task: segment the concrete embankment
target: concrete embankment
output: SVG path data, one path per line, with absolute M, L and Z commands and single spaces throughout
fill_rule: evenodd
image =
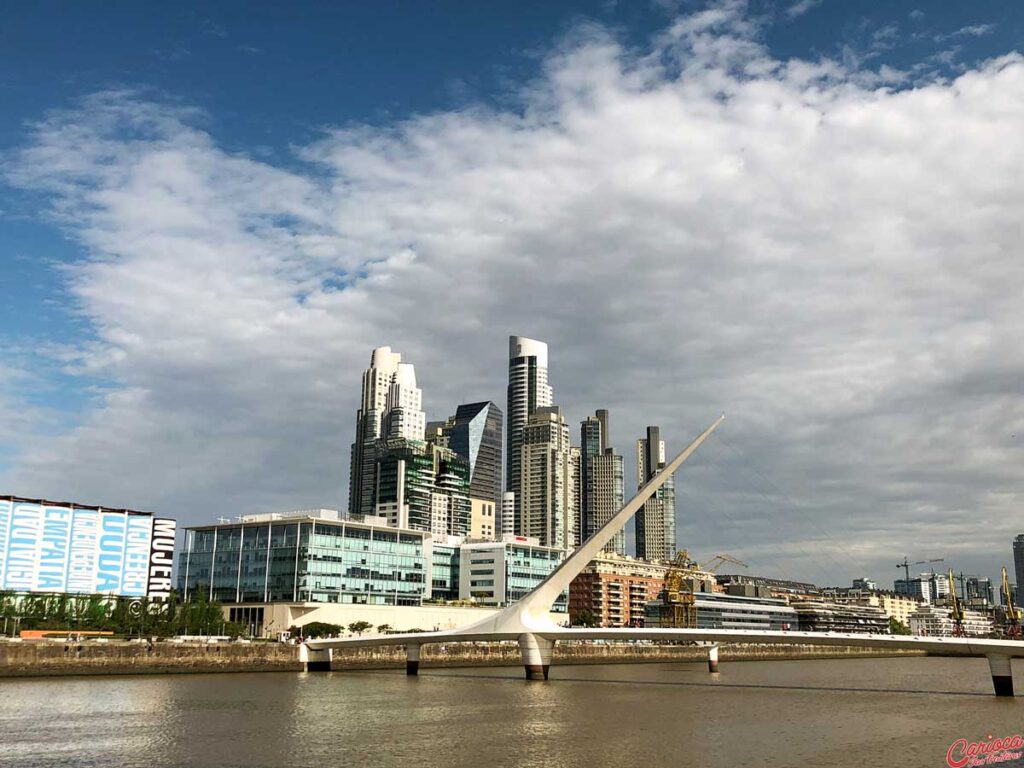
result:
M 17 643 L 0 643 L 0 677 L 127 674 L 169 674 L 227 672 L 302 671 L 297 646 L 275 643 L 220 643 L 214 644 L 159 642 L 152 645 L 134 642 L 72 642 L 34 641 Z M 707 649 L 693 646 L 663 646 L 620 644 L 560 644 L 555 647 L 554 664 L 588 664 L 704 661 Z M 877 649 L 817 646 L 797 647 L 729 644 L 720 646 L 720 661 L 851 658 L 925 654 L 917 651 L 901 652 Z M 458 644 L 424 646 L 421 657 L 424 668 L 439 667 L 517 665 L 521 663 L 519 648 L 514 642 L 490 645 Z M 332 665 L 335 670 L 405 668 L 404 649 L 391 647 L 335 650 Z

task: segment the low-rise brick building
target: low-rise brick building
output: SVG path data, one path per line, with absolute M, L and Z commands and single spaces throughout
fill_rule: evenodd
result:
M 571 624 L 578 626 L 587 623 L 605 627 L 643 626 L 646 604 L 650 601 L 656 599 L 663 588 L 667 565 L 609 553 L 595 559 L 572 581 L 569 591 L 569 612 Z

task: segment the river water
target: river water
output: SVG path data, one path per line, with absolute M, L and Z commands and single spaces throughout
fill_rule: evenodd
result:
M 0 682 L 0 767 L 9 768 L 60 766 L 218 767 L 362 767 L 503 766 L 559 768 L 693 766 L 944 766 L 947 749 L 958 737 L 973 741 L 1024 732 L 1024 699 L 994 698 L 985 659 L 910 658 L 743 662 L 723 662 L 716 678 L 700 663 L 553 666 L 549 683 L 526 683 L 521 668 L 425 669 L 419 678 L 406 678 L 402 671 L 92 677 L 7 680 Z M 1024 663 L 1017 662 L 1016 691 L 1024 695 Z

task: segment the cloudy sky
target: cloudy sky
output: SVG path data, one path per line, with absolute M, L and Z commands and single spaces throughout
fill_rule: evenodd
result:
M 344 504 L 359 380 L 373 346 L 389 344 L 415 364 L 429 418 L 443 418 L 460 402 L 492 398 L 504 408 L 507 336 L 520 333 L 549 342 L 554 396 L 574 424 L 600 406 L 612 411 L 612 437 L 633 474 L 632 446 L 646 424 L 660 424 L 673 452 L 725 410 L 728 421 L 677 477 L 679 540 L 701 559 L 726 551 L 749 562 L 752 572 L 837 584 L 865 574 L 891 585 L 897 560 L 944 557 L 955 569 L 995 576 L 1011 560 L 1010 539 L 1024 529 L 1024 216 L 1024 10 L 1015 2 L 956 3 L 795 2 L 633 3 L 317 6 L 289 16 L 275 5 L 222 4 L 216 14 L 184 7 L 13 6 L 0 34 L 0 283 L 6 299 L 0 311 L 0 488 L 5 493 L 155 510 L 189 524 L 242 513 Z

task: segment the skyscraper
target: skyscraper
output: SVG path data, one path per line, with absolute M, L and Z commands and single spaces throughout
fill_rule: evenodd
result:
M 390 527 L 406 528 L 429 531 L 438 536 L 467 536 L 471 531 L 471 505 L 469 495 L 469 463 L 452 450 L 416 440 L 398 437 L 379 440 L 373 445 L 376 457 L 374 497 L 376 502 L 373 513 L 385 518 Z
M 1015 537 L 1013 544 L 1014 564 L 1017 592 L 1017 605 L 1024 608 L 1024 533 Z
M 674 557 L 676 550 L 674 477 L 669 477 L 665 484 L 653 495 L 635 515 L 636 546 L 638 558 L 650 560 L 667 560 Z M 647 426 L 646 437 L 637 440 L 637 483 L 640 488 L 665 465 L 665 446 L 660 437 L 660 429 L 656 426 Z
M 458 405 L 455 415 L 438 427 L 431 439 L 450 448 L 468 461 L 470 468 L 470 495 L 474 498 L 491 500 L 500 507 L 502 491 L 501 477 L 502 471 L 502 438 L 503 414 L 493 401 Z
M 529 417 L 539 408 L 552 406 L 552 392 L 548 382 L 548 349 L 545 343 L 524 337 L 509 336 L 509 372 L 507 398 L 506 461 L 505 490 L 517 494 L 514 502 L 516 526 L 521 523 L 520 482 L 521 450 L 523 443 L 523 434 Z M 525 533 L 517 527 L 515 532 L 521 534 Z
M 581 422 L 581 512 L 580 541 L 584 541 L 594 534 L 623 505 L 624 491 L 623 456 L 614 453 L 610 445 L 608 411 L 602 409 Z M 602 551 L 622 555 L 625 551 L 624 530 L 620 530 L 610 542 L 604 547 Z
M 518 507 L 517 534 L 539 538 L 542 545 L 571 549 L 577 546 L 579 451 L 569 444 L 569 428 L 558 406 L 538 408 L 529 418 L 522 435 L 520 483 L 516 501 Z
M 470 474 L 469 494 L 471 502 L 471 535 L 480 538 L 496 538 L 500 536 L 500 515 L 502 500 L 502 436 L 503 414 L 492 401 L 458 405 L 455 415 L 442 422 L 430 422 L 427 429 L 427 439 L 437 445 L 448 447 L 468 462 Z
M 355 438 L 351 447 L 349 503 L 349 513 L 357 517 L 374 513 L 375 493 L 376 441 L 385 438 L 404 438 L 423 441 L 425 429 L 425 415 L 422 409 L 422 392 L 416 385 L 415 372 L 412 364 L 401 362 L 401 355 L 384 346 L 373 350 L 370 365 L 363 373 L 361 405 L 357 412 Z

